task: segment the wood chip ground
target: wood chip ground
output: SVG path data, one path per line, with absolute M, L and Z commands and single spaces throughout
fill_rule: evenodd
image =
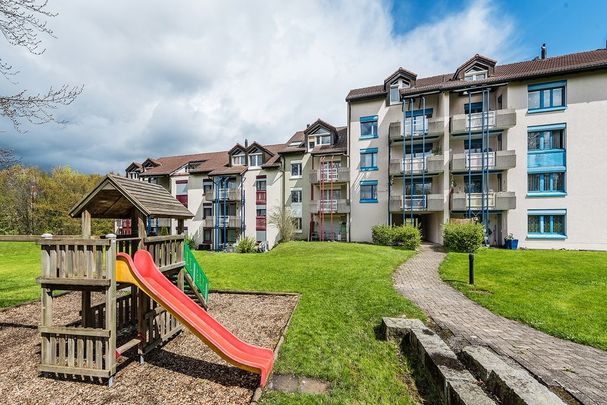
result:
M 160 404 L 172 403 L 248 404 L 259 381 L 258 375 L 240 370 L 228 364 L 190 333 L 186 331 L 160 349 L 147 356 L 145 365 L 141 365 L 137 362 L 135 350 L 130 354 L 117 373 L 113 387 L 91 383 L 50 379 L 38 376 L 37 367 L 39 361 L 40 347 L 37 329 L 41 312 L 40 303 L 32 303 L 0 311 L 0 402 L 5 403 L 101 404 L 114 403 Z M 237 336 L 246 342 L 274 349 L 297 301 L 297 296 L 233 294 L 210 294 L 210 313 Z M 80 301 L 80 293 L 72 293 L 55 299 L 55 319 L 64 324 L 75 321 Z

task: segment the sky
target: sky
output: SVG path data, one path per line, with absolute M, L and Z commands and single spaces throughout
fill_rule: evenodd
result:
M 48 21 L 57 38 L 43 37 L 46 52 L 38 56 L 0 41 L 0 54 L 20 72 L 13 83 L 0 78 L 0 94 L 9 95 L 24 89 L 35 93 L 63 83 L 84 86 L 84 91 L 73 104 L 56 110 L 56 116 L 63 124 L 24 125 L 25 133 L 18 133 L 5 118 L 0 117 L 0 147 L 13 149 L 23 163 L 47 169 L 64 165 L 88 173 L 122 172 L 130 162 L 155 157 L 229 149 L 235 142 L 283 143 L 296 131 L 319 118 L 340 126 L 346 122 L 345 97 L 350 89 L 383 83 L 384 79 L 401 65 L 422 77 L 451 71 L 477 52 L 497 60 L 499 64 L 537 57 L 541 43 L 547 43 L 549 56 L 605 47 L 607 2 L 543 1 L 428 1 L 368 0 L 237 1 L 133 0 L 127 2 L 50 0 L 49 7 L 60 14 Z

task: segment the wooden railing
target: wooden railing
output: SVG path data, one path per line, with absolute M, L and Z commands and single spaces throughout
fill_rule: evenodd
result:
M 179 269 L 185 267 L 184 256 L 184 235 L 173 235 L 171 236 L 165 236 L 149 237 L 144 239 L 144 246 L 147 251 L 151 253 L 155 263 L 159 268 L 163 272 Z

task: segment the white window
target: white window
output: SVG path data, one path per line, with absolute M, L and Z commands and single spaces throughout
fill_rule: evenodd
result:
M 246 156 L 243 154 L 237 154 L 239 155 L 234 155 L 232 158 L 232 165 L 236 166 L 243 165 L 243 166 L 246 165 Z
M 301 178 L 302 176 L 302 163 L 300 162 L 292 162 L 291 165 L 291 178 Z
M 467 81 L 471 81 L 482 80 L 487 78 L 487 70 L 485 70 L 479 67 L 474 67 L 466 72 L 464 76 L 464 80 Z
M 300 217 L 298 218 L 294 218 L 295 232 L 297 233 L 301 233 L 302 231 L 302 218 Z
M 250 154 L 249 157 L 249 167 L 256 168 L 256 167 L 260 167 L 262 164 L 262 154 L 260 153 L 256 153 L 254 154 Z
M 324 134 L 319 134 L 317 135 L 316 144 L 319 145 L 331 145 L 331 135 L 327 133 L 322 133 Z
M 399 88 L 398 82 L 390 86 L 390 104 L 396 104 L 400 103 L 400 99 Z
M 294 203 L 301 203 L 302 201 L 302 190 L 300 189 L 292 189 L 291 192 L 291 202 Z

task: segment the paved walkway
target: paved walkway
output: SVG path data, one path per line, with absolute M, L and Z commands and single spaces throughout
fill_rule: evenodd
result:
M 522 324 L 496 315 L 472 301 L 442 281 L 438 274 L 438 267 L 445 255 L 439 248 L 428 245 L 423 245 L 420 252 L 401 266 L 395 275 L 394 280 L 397 291 L 413 301 L 429 315 L 441 328 L 450 330 L 457 338 L 475 344 L 482 344 L 488 346 L 498 353 L 510 357 L 538 377 L 549 386 L 563 388 L 583 404 L 607 404 L 607 352 L 553 337 Z

